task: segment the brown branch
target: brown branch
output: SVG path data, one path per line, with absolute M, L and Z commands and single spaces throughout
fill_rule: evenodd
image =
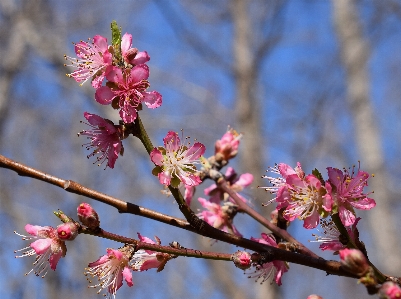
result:
M 0 155 L 0 167 L 9 169 L 15 171 L 18 175 L 30 177 L 62 188 L 68 192 L 79 194 L 102 202 L 117 208 L 121 213 L 130 213 L 158 221 L 197 233 L 201 235 L 225 242 L 258 252 L 267 252 L 271 260 L 279 260 L 291 262 L 325 271 L 330 274 L 357 278 L 356 276 L 343 270 L 339 262 L 335 261 L 328 261 L 323 259 L 283 250 L 220 231 L 208 225 L 202 231 L 197 231 L 188 223 L 180 219 L 164 215 L 160 213 L 137 206 L 85 187 L 71 180 L 64 180 L 29 167 Z

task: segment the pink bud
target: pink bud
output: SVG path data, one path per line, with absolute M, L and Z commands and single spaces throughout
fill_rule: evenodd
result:
M 306 299 L 322 299 L 324 298 L 320 296 L 315 294 L 311 294 L 313 295 L 309 295 Z
M 100 223 L 98 215 L 96 211 L 87 203 L 82 203 L 78 206 L 77 211 L 78 217 L 81 223 L 91 229 L 95 229 L 99 227 Z
M 243 251 L 238 251 L 234 253 L 233 253 L 231 257 L 231 259 L 234 263 L 235 266 L 243 270 L 245 270 L 251 267 L 252 262 L 250 253 Z
M 397 299 L 401 298 L 401 289 L 398 285 L 393 282 L 385 282 L 379 290 L 379 298 L 382 299 Z
M 231 129 L 229 129 L 222 137 L 221 139 L 216 141 L 215 146 L 215 155 L 218 156 L 222 157 L 222 159 L 227 161 L 232 158 L 234 158 L 237 154 L 240 141 L 241 135 L 236 132 L 235 130 Z
M 366 258 L 362 252 L 356 249 L 344 249 L 339 251 L 340 256 L 341 260 L 340 262 L 344 269 L 350 272 L 359 276 L 363 276 L 369 269 L 369 266 L 368 262 Z
M 61 225 L 57 226 L 57 232 L 59 239 L 63 240 L 64 241 L 71 241 L 75 239 L 78 234 L 78 229 L 79 229 L 78 225 L 73 222 L 66 222 L 68 223 L 59 224 Z

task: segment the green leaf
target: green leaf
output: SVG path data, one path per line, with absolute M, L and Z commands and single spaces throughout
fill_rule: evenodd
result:
M 319 180 L 322 184 L 323 185 L 325 184 L 322 174 L 315 168 L 313 171 L 312 169 L 312 173 L 316 178 L 320 179 Z
M 116 45 L 119 50 L 121 46 L 121 28 L 119 28 L 116 21 L 114 19 L 111 24 L 112 38 L 112 44 L 115 48 L 116 47 Z
M 162 168 L 160 166 L 156 166 L 152 171 L 152 173 L 154 176 L 158 176 L 158 174 L 162 172 Z

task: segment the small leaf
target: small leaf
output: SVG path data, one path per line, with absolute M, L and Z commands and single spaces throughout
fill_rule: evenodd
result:
M 156 166 L 152 171 L 152 173 L 154 176 L 158 176 L 158 174 L 162 172 L 162 168 L 160 166 Z
M 112 44 L 115 48 L 116 44 L 118 47 L 116 48 L 120 49 L 121 45 L 121 28 L 119 28 L 116 21 L 114 19 L 111 24 L 112 38 Z
M 316 178 L 320 179 L 319 180 L 322 184 L 323 185 L 325 184 L 322 174 L 315 168 L 313 171 L 312 169 L 312 173 Z

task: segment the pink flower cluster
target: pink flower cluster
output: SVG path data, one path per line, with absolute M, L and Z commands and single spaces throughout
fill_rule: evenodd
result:
M 304 227 L 308 229 L 314 228 L 318 225 L 320 217 L 324 218 L 331 214 L 338 213 L 342 223 L 346 226 L 351 226 L 356 220 L 354 208 L 367 210 L 373 208 L 376 204 L 374 200 L 368 197 L 363 191 L 369 177 L 367 173 L 359 170 L 355 175 L 354 168 L 351 173 L 345 169 L 342 171 L 335 168 L 327 167 L 329 180 L 323 181 L 322 177 L 316 169 L 314 174 L 305 175 L 299 162 L 294 169 L 284 163 L 280 163 L 270 171 L 282 177 L 274 177 L 264 176 L 272 183 L 273 187 L 261 187 L 277 195 L 271 202 L 276 201 L 277 205 L 276 209 L 279 210 L 283 209 L 283 215 L 286 220 L 292 221 L 298 218 L 304 221 Z
M 107 253 L 94 262 L 90 263 L 86 269 L 85 275 L 89 275 L 98 278 L 99 283 L 89 287 L 96 288 L 100 288 L 98 292 L 105 290 L 107 291 L 106 298 L 114 298 L 117 291 L 123 284 L 124 279 L 129 287 L 133 287 L 132 275 L 132 271 L 136 271 L 140 272 L 155 268 L 160 272 L 170 257 L 168 254 L 160 253 L 148 250 L 141 250 L 135 251 L 134 246 L 126 245 L 118 249 L 107 249 Z M 148 238 L 143 236 L 138 233 L 138 236 L 141 242 L 152 244 L 160 244 L 160 242 L 155 242 Z
M 162 103 L 162 98 L 161 94 L 155 91 L 149 92 L 147 90 L 150 86 L 148 79 L 149 77 L 149 68 L 146 64 L 150 59 L 149 55 L 145 52 L 140 52 L 135 48 L 131 48 L 132 42 L 132 35 L 127 33 L 122 36 L 121 45 L 121 53 L 118 45 L 117 49 L 108 45 L 106 38 L 99 35 L 95 35 L 92 42 L 80 42 L 75 45 L 75 53 L 79 59 L 67 56 L 64 58 L 72 63 L 67 66 L 76 67 L 75 71 L 68 75 L 82 84 L 91 78 L 92 86 L 96 89 L 95 100 L 102 105 L 107 105 L 112 104 L 113 108 L 118 109 L 121 119 L 126 123 L 134 122 L 137 117 L 137 111 L 142 109 L 142 103 L 152 109 L 159 107 Z M 105 78 L 107 80 L 106 85 L 102 85 Z
M 196 142 L 191 146 L 182 144 L 177 132 L 169 131 L 164 139 L 164 147 L 155 148 L 151 151 L 150 156 L 152 161 L 156 166 L 153 170 L 153 174 L 158 176 L 160 183 L 166 186 L 170 185 L 177 189 L 181 181 L 186 186 L 197 186 L 201 181 L 197 174 L 197 170 L 195 165 L 200 163 L 200 157 L 205 153 L 205 147 L 202 143 Z

